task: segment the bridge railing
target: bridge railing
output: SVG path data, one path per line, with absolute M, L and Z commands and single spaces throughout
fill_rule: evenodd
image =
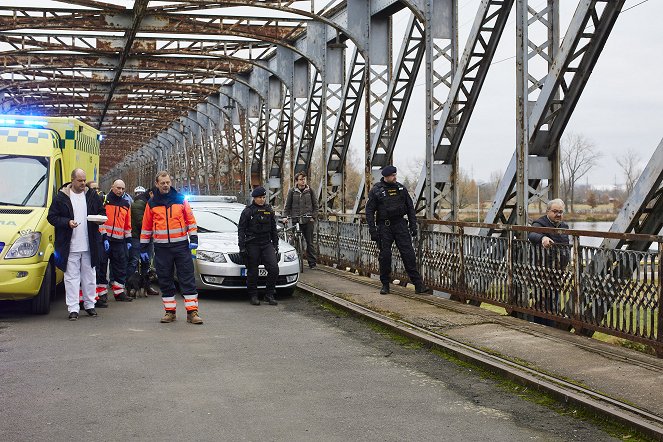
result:
M 419 220 L 419 235 L 414 241 L 418 265 L 425 283 L 436 290 L 448 293 L 458 301 L 484 302 L 499 306 L 533 321 L 562 326 L 584 332 L 597 331 L 653 346 L 659 356 L 663 356 L 663 292 L 660 282 L 662 278 L 663 236 L 486 224 Z M 364 274 L 379 273 L 377 244 L 372 241 L 366 223 L 353 222 L 353 216 L 331 216 L 317 224 L 317 238 L 321 262 L 340 267 L 348 267 Z M 606 249 L 585 244 L 588 238 L 607 238 L 651 244 L 652 249 L 641 251 L 621 249 Z M 570 245 L 555 245 L 547 250 L 526 240 L 527 232 L 553 233 L 567 233 L 570 239 Z M 392 279 L 409 281 L 396 246 L 392 250 Z M 479 228 L 489 228 L 502 234 L 489 237 L 477 235 Z

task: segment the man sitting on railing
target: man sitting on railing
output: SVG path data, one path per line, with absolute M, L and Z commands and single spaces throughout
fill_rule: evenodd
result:
M 416 266 L 416 258 L 412 243 L 412 237 L 417 237 L 417 227 L 414 206 L 411 198 L 406 188 L 401 184 L 397 182 L 397 168 L 390 165 L 384 167 L 381 172 L 383 178 L 371 188 L 366 206 L 366 217 L 372 241 L 378 242 L 379 254 L 380 280 L 382 284 L 380 294 L 388 294 L 391 277 L 392 244 L 395 242 L 401 256 L 404 267 L 411 281 L 415 285 L 415 293 L 431 293 L 430 289 L 424 285 L 420 274 Z M 407 214 L 408 221 L 404 218 Z
M 528 237 L 529 241 L 536 245 L 540 245 L 542 249 L 535 250 L 535 264 L 539 266 L 544 266 L 549 269 L 561 271 L 566 268 L 569 262 L 569 238 L 567 234 L 529 232 Z M 569 225 L 562 221 L 565 205 L 561 199 L 553 199 L 547 205 L 547 210 L 546 214 L 533 222 L 531 227 L 561 228 L 564 229 L 569 229 Z M 544 292 L 552 292 L 552 295 L 544 296 L 545 300 L 545 311 L 551 313 L 558 313 L 560 287 L 557 287 L 557 278 L 550 278 L 549 283 L 553 286 Z

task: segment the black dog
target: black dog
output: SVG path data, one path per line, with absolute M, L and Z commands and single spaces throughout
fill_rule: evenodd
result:
M 130 276 L 126 284 L 125 290 L 128 296 L 133 298 L 142 297 L 148 297 L 144 287 L 145 285 L 142 276 L 137 272 Z

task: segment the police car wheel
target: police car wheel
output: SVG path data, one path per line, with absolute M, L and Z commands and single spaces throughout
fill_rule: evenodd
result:
M 42 315 L 50 312 L 52 293 L 54 289 L 53 284 L 53 278 L 52 265 L 48 263 L 43 280 L 38 294 L 31 302 L 31 310 L 33 314 L 38 314 Z

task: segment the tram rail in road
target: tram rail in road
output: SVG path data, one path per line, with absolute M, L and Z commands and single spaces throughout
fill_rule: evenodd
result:
M 396 320 L 326 291 L 300 281 L 297 287 L 316 297 L 331 303 L 345 310 L 369 319 L 407 337 L 441 349 L 464 361 L 469 362 L 514 381 L 547 393 L 562 402 L 572 404 L 591 411 L 605 418 L 613 420 L 637 430 L 643 434 L 654 439 L 663 441 L 663 418 L 645 410 L 546 373 L 541 372 L 503 357 L 479 349 L 472 346 L 403 320 Z

